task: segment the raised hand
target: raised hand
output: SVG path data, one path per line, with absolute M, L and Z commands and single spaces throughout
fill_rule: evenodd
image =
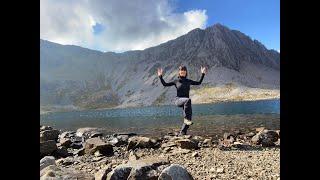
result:
M 206 67 L 201 66 L 201 73 L 204 73 L 205 75 L 206 71 Z
M 163 72 L 162 68 L 158 68 L 158 73 L 157 71 L 158 75 L 159 76 L 163 74 Z

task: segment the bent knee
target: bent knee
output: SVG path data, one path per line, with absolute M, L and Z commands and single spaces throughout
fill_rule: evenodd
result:
M 191 99 L 189 97 L 186 102 L 187 103 L 191 103 Z

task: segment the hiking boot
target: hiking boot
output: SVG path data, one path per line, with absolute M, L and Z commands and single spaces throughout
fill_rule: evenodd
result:
M 184 123 L 187 125 L 192 125 L 194 123 L 190 120 L 186 119 L 184 119 Z
M 178 137 L 180 137 L 186 135 L 186 132 L 181 132 L 181 130 L 177 136 Z

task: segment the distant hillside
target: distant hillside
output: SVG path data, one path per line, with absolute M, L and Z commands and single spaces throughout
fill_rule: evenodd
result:
M 41 76 L 41 111 L 103 108 L 170 104 L 176 92 L 174 87 L 166 88 L 162 86 L 156 74 L 156 69 L 161 66 L 164 70 L 164 80 L 169 81 L 176 77 L 179 64 L 187 65 L 189 72 L 189 78 L 196 80 L 200 78 L 200 65 L 208 66 L 208 72 L 201 86 L 193 86 L 191 92 L 192 103 L 203 103 L 221 101 L 250 100 L 274 98 L 280 98 L 280 54 L 274 50 L 269 50 L 259 42 L 238 31 L 230 29 L 218 23 L 205 29 L 195 29 L 180 37 L 157 46 L 137 51 L 129 51 L 122 53 L 109 52 L 105 53 L 71 45 L 61 45 L 40 39 Z

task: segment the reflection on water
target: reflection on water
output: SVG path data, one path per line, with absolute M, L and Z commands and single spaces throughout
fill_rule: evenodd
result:
M 158 135 L 170 132 L 178 131 L 183 122 L 182 109 L 175 106 L 153 106 L 151 107 L 116 109 L 74 112 L 53 113 L 45 115 L 41 115 L 41 124 L 53 126 L 58 129 L 71 130 L 75 130 L 81 127 L 97 127 L 102 131 L 108 134 L 111 134 L 117 132 L 134 132 L 140 134 Z M 193 105 L 193 119 L 194 123 L 189 130 L 189 134 L 206 135 L 215 136 L 227 131 L 231 131 L 236 129 L 244 131 L 261 126 L 271 129 L 280 129 L 280 111 L 279 100 L 270 100 L 266 101 L 244 102 L 229 103 L 211 104 Z

